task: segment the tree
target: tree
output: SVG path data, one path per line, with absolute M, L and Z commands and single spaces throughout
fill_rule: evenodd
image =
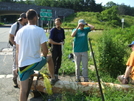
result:
M 89 3 L 90 11 L 94 12 L 98 12 L 96 10 L 96 5 L 95 0 L 89 0 Z
M 108 2 L 107 2 L 105 6 L 105 7 L 109 8 L 113 6 L 114 6 L 118 5 L 112 1 Z
M 13 2 L 13 0 L 0 0 L 0 2 Z
M 102 4 L 96 4 L 96 12 L 102 12 L 103 11 Z
M 110 23 L 110 24 L 114 26 L 118 25 L 119 27 L 120 23 L 120 19 L 117 15 L 118 13 L 117 6 L 114 6 L 101 12 L 101 19 L 102 21 L 106 21 Z
M 120 5 L 118 5 L 118 13 L 121 15 L 132 15 L 130 16 L 134 15 L 134 8 L 132 8 L 129 6 L 122 4 Z

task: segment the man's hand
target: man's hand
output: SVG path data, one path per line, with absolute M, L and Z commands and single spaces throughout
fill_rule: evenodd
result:
M 18 67 L 15 71 L 15 75 L 18 75 Z
M 10 34 L 9 36 L 9 40 L 10 40 L 12 44 L 16 45 L 15 41 L 14 40 L 14 35 Z

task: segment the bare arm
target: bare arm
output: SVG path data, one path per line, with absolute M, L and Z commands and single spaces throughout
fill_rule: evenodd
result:
M 74 30 L 71 35 L 73 38 L 76 34 L 81 24 L 77 24 L 79 25 L 77 26 L 75 32 Z
M 19 46 L 20 45 L 16 44 L 16 64 L 17 68 L 16 69 L 16 74 L 18 71 L 18 58 L 19 50 Z
M 96 28 L 92 25 L 87 23 L 86 25 L 90 27 L 90 30 L 94 30 Z
M 16 45 L 15 41 L 14 40 L 14 35 L 10 34 L 9 35 L 9 39 L 12 44 Z
M 45 41 L 42 45 L 41 43 L 41 50 L 43 54 L 44 57 L 46 57 L 48 53 L 48 49 L 47 44 Z
M 58 45 L 62 45 L 63 43 L 64 42 L 57 43 L 59 42 L 56 42 L 51 39 L 49 39 L 48 42 L 52 44 Z

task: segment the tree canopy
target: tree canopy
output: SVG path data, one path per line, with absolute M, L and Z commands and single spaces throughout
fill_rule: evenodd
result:
M 122 4 L 120 5 L 115 3 L 112 1 L 107 2 L 106 5 L 102 6 L 101 2 L 100 4 L 98 4 L 94 1 L 96 0 L 33 0 L 35 1 L 27 0 L 0 0 L 0 2 L 16 2 L 29 4 L 33 4 L 41 6 L 57 7 L 64 8 L 69 8 L 75 10 L 75 12 L 83 11 L 94 12 L 101 12 L 110 8 L 114 6 L 117 6 L 117 14 L 122 15 L 129 15 L 134 16 L 134 7 L 126 6 L 128 5 Z

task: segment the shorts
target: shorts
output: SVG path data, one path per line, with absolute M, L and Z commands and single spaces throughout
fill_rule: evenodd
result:
M 39 70 L 46 64 L 47 60 L 45 57 L 42 57 L 42 60 L 39 62 L 26 66 L 22 67 L 18 69 L 18 73 L 20 78 L 20 81 L 23 81 L 27 79 L 33 74 L 34 74 L 34 70 Z

